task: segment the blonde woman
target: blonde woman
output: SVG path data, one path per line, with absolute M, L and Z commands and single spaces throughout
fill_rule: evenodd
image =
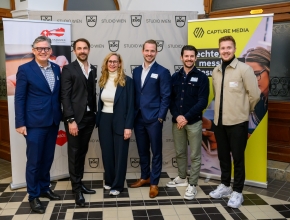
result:
M 105 183 L 104 187 L 106 190 L 110 190 L 110 195 L 119 195 L 122 190 L 123 190 L 127 167 L 127 162 L 129 143 L 134 120 L 134 91 L 132 78 L 126 76 L 123 70 L 123 62 L 121 56 L 116 53 L 110 53 L 105 58 L 102 65 L 102 74 L 99 82 L 100 90 L 100 95 L 98 105 L 97 123 L 100 143 L 105 174 Z

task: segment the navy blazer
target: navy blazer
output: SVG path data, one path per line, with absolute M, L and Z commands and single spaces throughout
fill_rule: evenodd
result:
M 170 102 L 171 88 L 171 76 L 169 70 L 160 65 L 156 61 L 152 66 L 144 82 L 143 87 L 141 87 L 141 81 L 142 69 L 143 71 L 142 65 L 137 67 L 133 71 L 133 77 L 135 92 L 135 118 L 137 115 L 140 109 L 142 114 L 143 120 L 147 123 L 152 123 L 160 118 L 164 120 L 166 119 L 166 115 L 169 107 Z
M 113 110 L 113 130 L 116 134 L 123 135 L 124 135 L 124 129 L 133 129 L 134 121 L 134 86 L 132 78 L 128 76 L 126 76 L 126 83 L 124 87 L 117 85 L 114 101 Z M 102 110 L 103 106 L 103 101 L 101 100 L 101 96 L 103 89 L 101 87 L 98 104 L 98 109 L 96 126 L 98 127 L 100 120 Z
M 54 123 L 55 125 L 59 125 L 62 117 L 61 107 L 60 100 L 60 68 L 57 64 L 50 62 L 52 68 L 54 73 L 55 79 L 55 83 L 53 91 L 51 91 L 49 85 L 36 61 L 34 60 L 29 62 L 20 66 L 19 66 L 16 78 L 15 105 L 15 124 L 17 128 L 24 126 L 29 127 L 43 127 L 50 126 Z

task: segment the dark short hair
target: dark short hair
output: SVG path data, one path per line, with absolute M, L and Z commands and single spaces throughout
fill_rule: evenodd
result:
M 236 43 L 234 38 L 233 37 L 229 35 L 230 36 L 225 36 L 220 38 L 219 41 L 219 45 L 220 47 L 220 43 L 224 41 L 232 41 L 234 45 L 234 47 L 236 47 Z
M 77 49 L 76 48 L 76 43 L 79 42 L 85 42 L 90 50 L 90 44 L 88 40 L 84 38 L 80 38 L 78 39 L 75 41 L 74 40 L 73 46 L 73 50 Z
M 190 45 L 185 45 L 184 47 L 183 45 L 181 52 L 181 56 L 183 56 L 185 50 L 194 51 L 195 52 L 195 56 L 197 56 L 198 52 L 198 51 L 194 46 Z
M 146 43 L 151 44 L 155 44 L 156 48 L 156 52 L 157 50 L 157 42 L 155 40 L 151 39 L 146 41 L 145 42 L 143 45 L 143 51 Z

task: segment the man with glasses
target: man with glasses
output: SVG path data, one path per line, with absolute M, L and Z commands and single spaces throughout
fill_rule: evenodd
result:
M 50 190 L 50 170 L 54 157 L 55 147 L 60 121 L 62 117 L 59 95 L 60 89 L 60 68 L 57 64 L 49 62 L 48 60 L 52 52 L 51 47 L 51 39 L 44 36 L 40 36 L 34 40 L 32 47 L 32 51 L 34 55 L 34 59 L 26 64 L 19 66 L 16 78 L 15 107 L 15 115 L 16 131 L 25 137 L 27 145 L 26 156 L 27 156 L 26 173 L 27 191 L 29 195 L 28 199 L 32 210 L 43 215 L 45 209 L 38 197 L 45 197 L 51 200 L 59 200 L 60 196 L 57 195 Z
M 70 179 L 72 186 L 72 190 L 75 195 L 75 203 L 81 207 L 85 207 L 85 199 L 83 194 L 95 194 L 96 190 L 88 189 L 82 182 L 84 171 L 85 158 L 86 156 L 91 135 L 95 126 L 96 116 L 96 68 L 88 62 L 88 57 L 90 50 L 90 45 L 89 41 L 83 38 L 79 38 L 73 44 L 73 49 L 77 59 L 70 64 L 63 67 L 61 82 L 61 100 L 63 107 L 63 113 L 64 121 L 68 142 L 68 158 Z
M 210 197 L 217 199 L 230 196 L 230 198 L 227 205 L 232 208 L 239 208 L 244 200 L 242 194 L 245 178 L 244 152 L 247 144 L 248 134 L 248 127 L 249 113 L 254 111 L 255 106 L 260 98 L 260 91 L 258 87 L 257 80 L 252 68 L 248 65 L 241 62 L 235 57 L 236 43 L 232 36 L 225 36 L 219 39 L 219 52 L 222 59 L 222 64 L 217 66 L 213 71 L 212 78 L 215 98 L 214 113 L 214 123 L 216 126 L 214 130 L 218 148 L 218 157 L 220 162 L 221 174 L 221 184 L 213 191 L 209 193 Z M 234 169 L 234 179 L 233 190 L 230 185 L 231 179 L 231 155 L 233 159 Z

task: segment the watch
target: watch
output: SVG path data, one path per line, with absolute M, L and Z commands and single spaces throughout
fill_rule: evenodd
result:
M 161 124 L 163 121 L 163 119 L 162 118 L 158 118 L 158 120 Z
M 76 120 L 74 118 L 70 118 L 66 120 L 68 121 L 67 122 L 71 124 L 72 123 Z

